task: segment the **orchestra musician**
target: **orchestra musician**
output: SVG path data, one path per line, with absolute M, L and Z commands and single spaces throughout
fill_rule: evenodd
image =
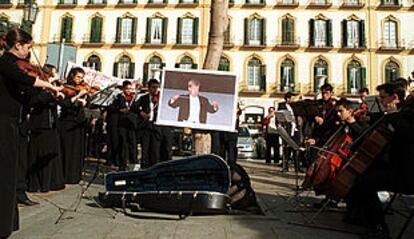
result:
M 382 151 L 380 155 L 364 173 L 357 178 L 351 190 L 346 199 L 348 210 L 346 217 L 344 218 L 346 222 L 362 223 L 370 229 L 368 236 L 370 238 L 389 238 L 389 230 L 384 217 L 384 212 L 377 193 L 379 191 L 390 191 L 398 193 L 414 194 L 414 175 L 411 171 L 414 166 L 414 143 L 410 139 L 414 133 L 414 107 L 412 102 L 404 101 L 405 95 L 404 89 L 401 85 L 394 83 L 386 83 L 377 87 L 381 103 L 386 110 L 385 127 L 389 129 L 393 129 L 393 136 L 385 149 L 377 149 Z
M 86 118 L 84 109 L 88 103 L 84 98 L 89 92 L 85 89 L 77 91 L 66 96 L 71 99 L 66 101 L 62 106 L 61 112 L 59 120 L 63 162 L 65 184 L 76 184 L 80 182 L 81 178 L 82 167 L 85 155 L 85 144 L 86 136 L 85 132 L 86 128 Z M 70 70 L 67 80 L 67 84 L 73 87 L 79 87 L 83 85 L 83 80 L 85 73 L 82 68 L 75 67 Z
M 33 45 L 32 37 L 27 33 L 20 29 L 15 28 L 10 30 L 4 35 L 0 36 L 0 49 L 6 51 L 0 58 L 0 133 L 0 190 L 1 194 L 0 201 L 0 238 L 6 238 L 11 234 L 13 230 L 18 230 L 18 212 L 16 202 L 16 185 L 18 154 L 18 136 L 17 128 L 19 115 L 22 105 L 22 98 L 21 89 L 25 87 L 45 88 L 51 91 L 56 95 L 60 89 L 45 81 L 41 80 L 38 75 L 30 75 L 25 72 L 17 65 L 17 61 L 24 59 L 28 56 L 29 52 Z
M 119 140 L 119 145 L 115 146 L 117 148 L 119 147 L 118 155 L 114 156 L 120 161 L 117 162 L 119 166 L 119 171 L 125 171 L 128 162 L 132 164 L 137 164 L 137 150 L 136 146 L 137 144 L 135 131 L 137 127 L 137 113 L 131 108 L 136 98 L 132 88 L 132 83 L 127 80 L 122 83 L 122 93 L 117 95 L 116 99 L 112 103 L 109 107 L 111 112 L 115 112 L 118 116 L 118 126 L 117 124 Z

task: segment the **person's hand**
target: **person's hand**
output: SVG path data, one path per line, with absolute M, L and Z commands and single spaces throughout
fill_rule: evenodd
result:
M 315 121 L 318 125 L 322 125 L 324 123 L 324 119 L 322 117 L 318 116 L 315 117 Z
M 150 114 L 144 113 L 146 112 L 142 112 L 140 113 L 141 117 L 145 120 L 143 121 L 149 121 L 150 117 Z
M 315 139 L 311 138 L 306 140 L 305 139 L 305 143 L 308 145 L 315 145 L 316 141 Z
M 171 104 L 172 103 L 173 103 L 178 100 L 180 96 L 178 95 L 176 95 L 174 96 L 170 99 Z
M 90 123 L 92 125 L 96 125 L 98 119 L 97 118 L 93 118 Z
M 217 101 L 213 101 L 212 104 L 215 110 L 219 109 L 218 108 L 218 102 Z
M 77 101 L 81 103 L 83 107 L 86 106 L 87 102 L 86 99 L 78 99 Z
M 390 113 L 397 112 L 398 110 L 397 103 L 399 102 L 396 100 L 392 101 L 391 103 L 387 104 L 385 108 L 386 112 Z
M 88 91 L 83 89 L 83 90 L 80 91 L 77 96 L 80 97 L 82 97 L 88 93 Z

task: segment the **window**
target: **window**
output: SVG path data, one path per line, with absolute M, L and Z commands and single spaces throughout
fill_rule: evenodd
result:
M 156 79 L 159 81 L 161 80 L 162 72 L 162 70 L 165 65 L 162 61 L 162 59 L 158 56 L 152 56 L 147 63 L 144 63 L 144 71 L 143 69 L 144 74 L 144 78 L 143 83 L 146 84 L 146 82 L 150 79 Z
M 117 26 L 116 43 L 128 44 L 135 43 L 136 39 L 136 25 L 137 19 L 135 18 L 130 17 L 127 17 L 123 18 L 118 18 L 117 22 Z
M 344 5 L 349 6 L 356 6 L 360 5 L 359 0 L 345 0 L 344 3 Z
M 179 3 L 190 4 L 198 3 L 198 0 L 179 0 Z
M 103 18 L 99 16 L 96 16 L 92 18 L 91 23 L 90 42 L 93 43 L 100 43 L 102 39 L 102 30 Z
M 318 20 L 311 19 L 309 23 L 310 25 L 310 46 L 317 47 L 331 47 L 332 45 L 332 25 L 331 20 L 316 19 Z
M 313 4 L 316 5 L 323 5 L 327 4 L 327 1 L 325 0 L 313 0 Z
M 197 69 L 197 65 L 195 64 L 194 63 L 192 58 L 188 56 L 183 56 L 185 57 L 182 57 L 180 61 L 176 66 L 176 68 L 185 69 Z
M 187 44 L 189 45 L 198 43 L 198 18 L 194 18 L 187 17 L 183 18 L 178 18 L 178 23 L 177 40 L 177 44 Z
M 289 59 L 287 59 L 283 61 L 280 68 L 281 80 L 280 91 L 283 92 L 294 92 L 295 90 L 295 78 L 294 76 L 295 66 L 293 61 Z
M 282 0 L 281 3 L 281 5 L 294 5 L 295 4 L 295 0 Z
M 342 23 L 343 42 L 342 43 L 344 48 L 361 48 L 365 47 L 365 21 L 363 20 L 343 20 Z
M 134 78 L 134 74 L 135 64 L 131 61 L 130 57 L 124 55 L 117 61 L 119 62 L 115 62 L 114 67 L 114 76 L 123 79 L 130 79 Z
M 155 18 L 147 18 L 147 30 L 146 43 L 155 44 L 164 44 L 166 43 L 166 39 L 168 19 L 164 18 L 157 17 Z
M 255 19 L 257 18 L 250 20 L 249 29 L 250 27 L 249 36 L 249 45 L 261 45 L 262 33 L 262 21 L 259 19 Z
M 230 71 L 230 63 L 228 59 L 222 56 L 220 59 L 218 69 L 220 71 Z
M 151 4 L 160 4 L 167 3 L 167 1 L 165 0 L 149 0 L 148 3 Z
M 366 72 L 365 68 L 362 68 L 360 63 L 355 60 L 353 60 L 348 64 L 347 69 L 347 80 L 348 84 L 347 89 L 348 93 L 353 94 L 357 94 L 360 89 L 364 87 L 365 87 L 365 74 Z
M 10 0 L 0 0 L 0 5 L 6 5 L 10 4 Z
M 396 22 L 391 20 L 387 20 L 384 25 L 384 43 L 386 48 L 397 48 L 398 45 L 397 40 L 397 24 Z
M 65 40 L 65 42 L 71 42 L 72 40 L 72 28 L 73 18 L 69 16 L 66 16 L 62 18 L 61 28 L 60 41 L 62 42 L 64 38 Z
M 288 17 L 284 17 L 282 21 L 282 45 L 290 45 L 295 44 L 295 24 L 294 20 Z
M 313 76 L 314 83 L 313 86 L 313 92 L 316 93 L 317 93 L 321 86 L 326 83 L 328 82 L 328 65 L 326 61 L 322 59 L 317 60 L 314 65 Z
M 246 0 L 246 4 L 250 4 L 255 5 L 263 4 L 266 2 L 263 0 Z
M 399 0 L 381 0 L 381 5 L 386 6 L 398 6 L 399 4 Z
M 227 43 L 227 45 L 232 44 L 231 37 L 231 19 L 228 19 L 228 26 L 225 32 L 224 33 L 224 42 L 225 46 Z
M 89 0 L 88 4 L 98 4 L 96 5 L 102 4 L 106 4 L 106 0 Z
M 390 83 L 390 82 L 394 82 L 396 79 L 400 77 L 400 70 L 399 66 L 396 62 L 392 61 L 389 61 L 385 66 L 385 82 Z
M 8 29 L 9 22 L 8 18 L 4 16 L 0 16 L 0 34 L 5 33 L 7 33 Z
M 249 91 L 265 91 L 265 66 L 263 65 L 262 64 L 260 60 L 256 58 L 252 58 L 248 63 L 248 67 L 247 72 L 248 77 L 247 81 L 248 85 L 247 87 Z
M 138 1 L 135 0 L 119 0 L 119 4 L 134 4 Z
M 88 67 L 97 71 L 101 71 L 101 61 L 99 57 L 95 55 L 92 55 L 88 57 L 87 61 L 83 62 L 83 66 L 86 67 Z
M 77 4 L 77 0 L 59 0 L 59 4 L 62 5 L 75 5 Z M 30 2 L 29 0 L 28 2 Z

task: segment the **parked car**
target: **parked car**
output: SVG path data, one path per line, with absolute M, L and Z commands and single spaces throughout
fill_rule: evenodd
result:
M 239 128 L 238 135 L 238 140 L 237 144 L 238 152 L 238 157 L 241 158 L 264 158 L 266 149 L 265 151 L 265 142 L 263 138 L 260 133 L 258 134 L 252 134 L 248 127 L 246 126 L 242 126 Z

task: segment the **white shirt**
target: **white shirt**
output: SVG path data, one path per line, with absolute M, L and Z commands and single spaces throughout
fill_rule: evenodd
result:
M 279 133 L 277 131 L 276 121 L 276 117 L 274 116 L 269 119 L 268 129 L 268 133 L 271 134 L 275 134 Z
M 190 95 L 189 100 L 189 115 L 188 122 L 197 123 L 199 123 L 200 111 L 200 101 L 198 96 L 194 97 Z
M 154 121 L 154 112 L 155 106 L 153 102 L 153 96 L 150 95 L 150 109 L 149 116 L 150 114 L 149 121 L 152 122 Z

